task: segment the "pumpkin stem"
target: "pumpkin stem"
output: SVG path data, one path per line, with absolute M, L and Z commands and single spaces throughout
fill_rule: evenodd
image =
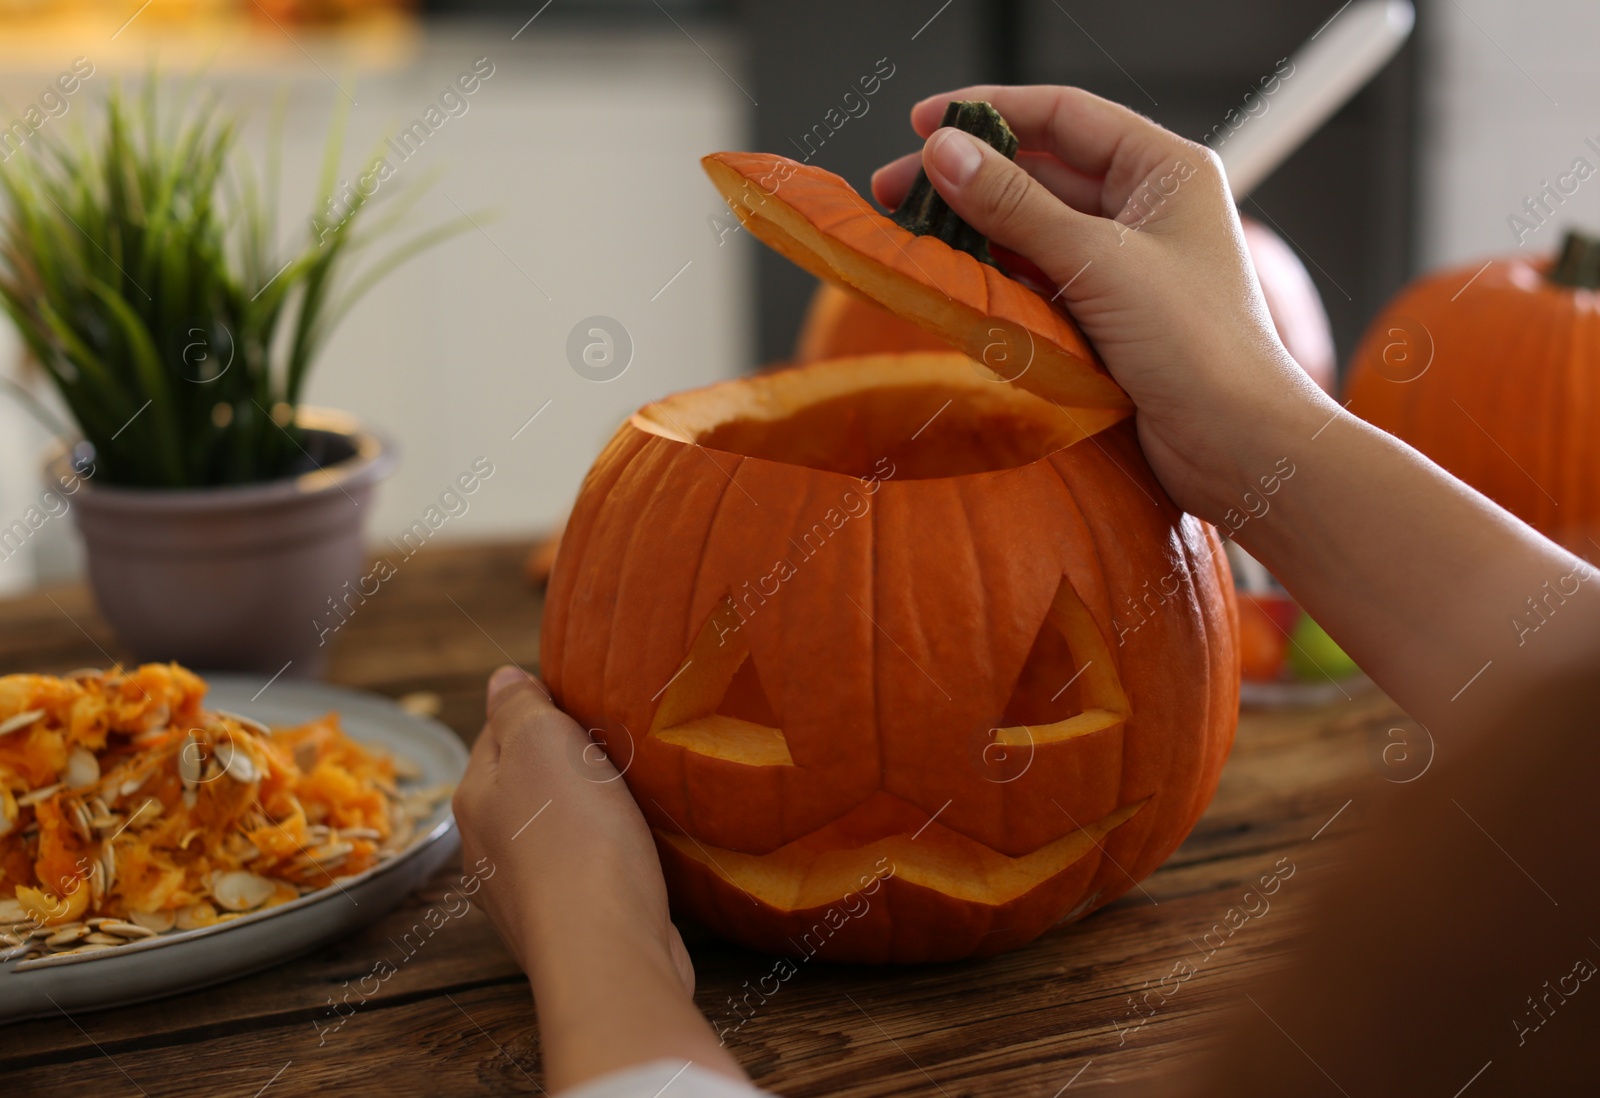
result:
M 997 266 L 990 252 L 987 240 L 955 214 L 934 188 L 925 171 L 920 171 L 905 198 L 892 216 L 896 224 L 918 235 L 931 235 L 991 266 Z M 982 139 L 1009 159 L 1014 159 L 1018 145 L 1017 138 L 997 110 L 986 101 L 952 101 L 947 107 L 941 126 L 957 128 Z
M 1593 290 L 1600 289 L 1600 238 L 1574 230 L 1566 233 L 1560 255 L 1546 276 L 1550 281 L 1559 285 Z

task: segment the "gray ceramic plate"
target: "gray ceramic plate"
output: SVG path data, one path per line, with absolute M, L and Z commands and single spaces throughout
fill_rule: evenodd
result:
M 198 930 L 167 934 L 105 951 L 0 964 L 0 1021 L 100 1009 L 148 1000 L 209 985 L 275 965 L 347 933 L 389 912 L 440 868 L 459 849 L 459 839 L 447 799 L 417 828 L 417 838 L 395 857 L 353 877 L 283 905 Z M 298 724 L 337 709 L 346 732 L 358 741 L 376 745 L 413 760 L 421 770 L 420 787 L 460 781 L 468 754 L 460 739 L 440 722 L 412 715 L 384 697 L 321 684 L 276 680 L 264 691 L 262 678 L 217 674 L 205 676 L 211 687 L 205 704 L 277 726 Z

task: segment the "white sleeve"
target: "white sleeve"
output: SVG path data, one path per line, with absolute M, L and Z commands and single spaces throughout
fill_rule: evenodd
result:
M 611 1073 L 560 1093 L 559 1098 L 776 1098 L 768 1092 L 699 1067 L 690 1062 L 661 1060 Z

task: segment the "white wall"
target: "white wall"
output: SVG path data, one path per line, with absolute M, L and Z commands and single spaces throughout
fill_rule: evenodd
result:
M 381 137 L 424 111 L 456 75 L 488 56 L 495 72 L 408 162 L 391 155 L 396 171 L 377 196 L 441 171 L 411 223 L 419 227 L 468 213 L 482 224 L 402 267 L 358 306 L 323 354 L 307 399 L 349 410 L 395 437 L 403 448 L 401 472 L 383 488 L 371 522 L 375 539 L 408 527 L 476 457 L 488 457 L 498 471 L 439 537 L 480 538 L 530 533 L 560 520 L 592 458 L 627 412 L 665 393 L 727 377 L 748 366 L 750 241 L 733 237 L 721 248 L 706 218 L 723 207 L 697 163 L 700 154 L 744 145 L 744 97 L 695 44 L 664 20 L 662 31 L 581 35 L 541 20 L 512 42 L 513 25 L 431 30 L 416 46 L 373 65 L 311 49 L 353 97 L 344 176 L 354 181 Z M 219 42 L 211 70 L 229 105 L 252 112 L 246 143 L 260 153 L 275 93 L 289 93 L 283 203 L 285 237 L 305 231 L 330 112 L 342 92 L 297 51 L 280 51 L 266 67 L 249 42 Z M 615 317 L 630 332 L 636 349 L 628 372 L 604 385 L 581 377 L 568 363 L 566 339 L 578 320 L 597 314 Z M 7 522 L 37 495 L 36 450 L 45 437 L 0 406 L 0 518 Z M 61 521 L 36 536 L 33 559 L 0 560 L 0 587 L 26 583 L 35 563 L 46 578 L 77 567 Z M 11 105 L 29 100 L 74 54 L 59 57 L 0 57 L 0 93 Z M 101 64 L 86 89 L 100 94 L 118 69 L 138 77 L 144 62 L 132 57 Z M 739 60 L 726 41 L 696 27 L 695 39 L 733 72 Z M 0 347 L 0 369 L 15 370 L 16 355 L 9 331 Z M 548 401 L 548 407 L 514 442 L 510 436 Z
M 1566 225 L 1600 231 L 1600 154 L 1585 145 L 1585 138 L 1600 139 L 1600 5 L 1591 0 L 1423 0 L 1424 57 L 1421 168 L 1421 261 L 1424 267 L 1523 250 L 1542 253 L 1553 252 Z M 1522 247 L 1507 221 L 1547 181 L 1554 182 L 1582 156 L 1597 173 L 1565 200 L 1548 223 L 1524 237 Z

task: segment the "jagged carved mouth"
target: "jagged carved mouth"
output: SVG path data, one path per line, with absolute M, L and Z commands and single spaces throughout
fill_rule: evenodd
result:
M 732 885 L 770 906 L 787 911 L 805 910 L 832 903 L 890 867 L 893 877 L 958 899 L 998 906 L 1025 894 L 1100 848 L 1107 835 L 1137 814 L 1147 800 L 1126 805 L 1024 856 L 1010 857 L 927 818 L 925 811 L 889 794 L 879 793 L 851 812 L 814 833 L 762 856 L 708 846 L 684 834 L 657 829 L 658 836 Z

